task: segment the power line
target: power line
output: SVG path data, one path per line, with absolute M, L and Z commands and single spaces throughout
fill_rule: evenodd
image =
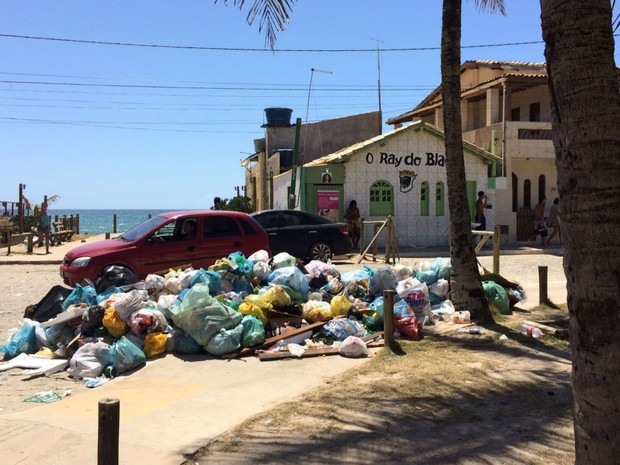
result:
M 155 44 L 90 40 L 25 35 L 7 34 L 0 34 L 0 37 L 19 39 L 85 44 L 147 48 L 176 49 L 186 50 L 207 51 L 245 52 L 292 53 L 376 53 L 376 49 L 283 49 L 249 48 L 225 47 L 214 47 L 183 45 Z M 461 45 L 461 49 L 485 48 L 528 45 L 544 44 L 544 41 L 535 41 L 513 42 L 493 44 Z M 381 52 L 398 52 L 431 51 L 441 50 L 440 46 L 433 47 L 414 47 L 392 48 L 382 48 Z

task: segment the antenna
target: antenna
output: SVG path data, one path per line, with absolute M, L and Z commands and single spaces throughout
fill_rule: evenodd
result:
M 304 131 L 304 143 L 303 145 L 304 151 L 301 158 L 301 164 L 303 165 L 304 158 L 306 146 L 307 128 L 310 99 L 313 77 L 313 75 L 315 72 L 327 74 L 334 74 L 330 71 L 326 70 L 322 70 L 314 68 L 311 68 L 311 74 L 308 92 L 307 104 L 305 121 L 306 125 Z
M 375 38 L 370 38 L 376 41 L 377 49 L 377 58 L 378 80 L 378 99 L 379 119 L 378 126 L 379 134 L 382 134 L 382 110 L 381 95 L 380 72 L 380 53 L 379 42 L 385 42 Z

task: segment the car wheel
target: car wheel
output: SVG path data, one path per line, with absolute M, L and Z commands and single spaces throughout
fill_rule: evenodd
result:
M 309 258 L 312 260 L 319 260 L 325 262 L 332 258 L 333 254 L 333 249 L 328 243 L 324 242 L 317 242 L 311 246 L 309 253 Z

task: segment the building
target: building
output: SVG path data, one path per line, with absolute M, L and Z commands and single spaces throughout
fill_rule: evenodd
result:
M 463 139 L 496 155 L 501 159 L 489 178 L 495 186 L 495 222 L 501 226 L 502 235 L 507 236 L 511 242 L 527 240 L 532 231 L 531 210 L 543 196 L 550 200 L 558 196 L 554 149 L 552 139 L 550 104 L 545 63 L 527 63 L 496 61 L 466 61 L 461 68 L 462 100 L 461 104 Z M 441 87 L 438 87 L 412 110 L 401 115 L 388 119 L 387 123 L 399 128 L 402 124 L 417 121 L 427 122 L 443 129 L 443 105 Z
M 327 154 L 332 153 L 363 140 L 371 138 L 381 133 L 381 112 L 377 111 L 303 124 L 298 118 L 299 126 L 291 123 L 292 110 L 287 108 L 267 108 L 265 112 L 267 122 L 263 126 L 266 137 L 254 140 L 255 152 L 240 163 L 246 170 L 245 176 L 246 194 L 252 201 L 258 211 L 270 208 L 287 208 L 287 201 L 274 203 L 274 188 L 277 192 L 282 186 L 281 174 L 290 171 L 293 166 L 303 165 Z M 298 152 L 295 160 L 295 146 L 297 142 Z
M 417 122 L 355 144 L 314 160 L 281 175 L 274 193 L 275 202 L 283 209 L 287 193 L 286 186 L 293 183 L 298 201 L 296 208 L 321 214 L 334 219 L 343 219 L 345 209 L 351 200 L 356 200 L 362 216 L 365 220 L 380 221 L 393 216 L 398 246 L 426 247 L 449 244 L 449 214 L 447 202 L 447 182 L 445 166 L 445 145 L 443 132 L 429 123 Z M 494 189 L 495 178 L 489 178 L 489 173 L 501 158 L 470 143 L 464 142 L 466 181 L 471 212 L 473 212 L 477 191 L 484 190 L 488 197 L 487 229 L 492 230 L 495 224 Z M 379 244 L 384 246 L 386 237 L 380 237 Z M 373 231 L 366 231 L 367 239 Z

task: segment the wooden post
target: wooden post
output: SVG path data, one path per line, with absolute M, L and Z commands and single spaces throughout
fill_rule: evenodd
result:
M 493 274 L 500 274 L 500 260 L 499 256 L 500 252 L 500 226 L 496 224 L 494 228 L 493 241 Z
M 119 461 L 119 434 L 120 412 L 120 399 L 107 398 L 99 401 L 98 444 L 97 465 L 118 465 Z
M 79 235 L 80 233 L 80 215 L 78 214 L 75 215 L 76 221 L 75 233 Z
M 373 262 L 376 262 L 376 258 L 378 253 L 378 245 L 376 239 L 376 238 L 378 234 L 378 230 L 380 226 L 376 224 L 374 224 L 374 237 L 375 239 L 373 245 L 373 259 L 372 257 Z
M 539 304 L 543 305 L 549 303 L 548 296 L 548 279 L 547 281 L 548 274 L 548 266 L 538 266 L 539 276 Z
M 27 241 L 27 253 L 32 255 L 34 246 L 33 241 L 33 234 L 29 234 Z
M 365 231 L 364 222 L 364 218 L 360 218 L 360 237 L 359 246 L 360 254 L 364 249 L 365 251 L 365 238 L 364 229 Z
M 115 212 L 113 215 L 113 233 L 117 233 L 117 215 Z
M 110 234 L 111 233 L 107 232 L 105 234 L 105 239 L 110 239 Z
M 383 290 L 383 318 L 384 336 L 385 346 L 391 348 L 394 343 L 394 292 L 396 291 L 389 289 L 391 290 Z

